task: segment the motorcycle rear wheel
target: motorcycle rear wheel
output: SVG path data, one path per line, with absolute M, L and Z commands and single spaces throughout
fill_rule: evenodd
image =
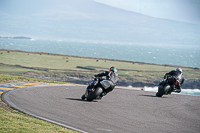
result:
M 165 85 L 165 86 L 161 88 L 159 85 L 158 92 L 156 94 L 157 97 L 161 97 L 166 94 L 167 94 L 170 88 L 170 86 L 169 85 Z
M 86 99 L 88 100 L 86 101 L 94 101 L 92 100 L 97 99 L 97 97 L 101 95 L 103 91 L 104 90 L 100 87 L 98 87 L 94 89 L 95 90 L 88 94 L 88 95 Z

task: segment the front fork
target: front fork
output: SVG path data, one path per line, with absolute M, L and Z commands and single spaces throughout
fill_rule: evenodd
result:
M 95 78 L 88 86 L 86 89 L 85 94 L 84 93 L 85 97 L 87 97 L 89 93 L 93 91 L 95 86 L 98 84 L 99 80 L 99 78 Z
M 95 85 L 95 81 L 94 81 L 90 83 L 86 89 L 85 93 L 85 97 L 87 97 L 88 93 L 93 91 L 94 85 Z

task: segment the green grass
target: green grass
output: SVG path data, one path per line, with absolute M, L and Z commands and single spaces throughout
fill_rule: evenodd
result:
M 43 53 L 42 54 L 38 53 L 12 51 L 9 53 L 4 50 L 0 50 L 0 57 L 0 73 L 4 74 L 8 74 L 22 76 L 28 76 L 27 72 L 34 72 L 40 74 L 42 73 L 51 76 L 55 75 L 62 76 L 82 77 L 91 78 L 95 74 L 107 70 L 111 66 L 117 67 L 120 79 L 125 80 L 139 81 L 142 82 L 150 80 L 158 80 L 162 79 L 164 74 L 172 70 L 176 69 L 177 66 L 163 65 L 148 64 L 146 63 L 132 62 L 116 60 L 103 59 L 89 58 L 79 57 L 64 55 L 59 55 Z M 198 69 L 186 67 L 182 67 L 184 72 L 184 76 L 189 79 L 191 78 L 200 79 L 200 70 Z
M 13 65 L 19 65 L 29 67 L 45 68 L 52 69 L 63 69 L 78 70 L 82 70 L 81 68 L 77 68 L 77 66 L 94 68 L 95 70 L 107 69 L 111 66 L 116 66 L 119 70 L 122 69 L 126 70 L 149 71 L 164 71 L 162 70 L 168 71 L 172 69 L 172 67 L 166 66 L 168 67 L 164 67 L 162 66 L 149 64 L 141 65 L 139 63 L 127 62 L 111 60 L 102 59 L 98 59 L 100 61 L 96 62 L 97 59 L 92 58 L 85 58 L 66 56 L 51 55 L 45 54 L 43 53 L 42 55 L 33 53 L 28 54 L 23 52 L 14 52 L 8 53 L 5 51 L 0 51 L 5 53 L 0 55 L 0 63 L 8 64 Z M 65 58 L 67 57 L 68 59 Z
M 38 53 L 12 51 L 9 53 L 4 50 L 0 50 L 0 53 L 4 52 L 0 56 L 0 73 L 4 74 L 8 74 L 22 76 L 29 76 L 26 72 L 30 72 L 41 73 L 51 76 L 56 75 L 63 76 L 80 77 L 91 78 L 95 74 L 107 70 L 112 66 L 117 67 L 120 80 L 129 80 L 143 82 L 162 79 L 164 74 L 172 70 L 176 69 L 177 66 L 163 65 L 150 64 L 146 63 L 132 62 L 116 60 L 103 59 L 91 58 L 87 58 L 75 56 L 63 55 L 59 55 L 43 53 L 42 54 Z M 196 68 L 182 67 L 185 77 L 189 79 L 191 78 L 200 79 L 200 70 Z
M 27 115 L 23 115 L 18 112 L 19 111 L 14 110 L 11 112 L 3 110 L 5 109 L 0 108 L 0 123 L 1 121 L 0 128 L 0 132 L 3 133 L 14 133 L 12 132 L 21 133 L 28 133 L 26 132 L 33 133 L 77 133 L 77 132 L 61 127 L 35 118 L 33 118 Z
M 12 66 L 0 65 L 0 71 L 1 73 L 5 73 L 10 74 L 8 73 L 13 74 L 23 73 L 29 71 L 39 72 L 41 71 L 30 69 L 22 68 L 14 66 Z
M 35 82 L 50 83 L 65 84 L 67 83 L 65 82 L 56 81 L 46 80 L 38 79 L 25 77 L 19 76 L 14 76 L 10 75 L 0 74 L 0 83 L 8 83 L 23 82 Z M 71 84 L 73 83 L 69 83 L 67 84 Z

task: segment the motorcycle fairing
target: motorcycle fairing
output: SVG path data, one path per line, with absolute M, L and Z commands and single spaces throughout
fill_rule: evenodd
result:
M 109 80 L 104 80 L 99 83 L 105 88 L 103 89 L 105 89 L 109 88 L 111 84 Z

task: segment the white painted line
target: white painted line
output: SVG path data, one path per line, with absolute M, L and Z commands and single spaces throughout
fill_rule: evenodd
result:
M 112 132 L 113 131 L 109 129 L 97 128 L 95 129 L 108 132 Z

